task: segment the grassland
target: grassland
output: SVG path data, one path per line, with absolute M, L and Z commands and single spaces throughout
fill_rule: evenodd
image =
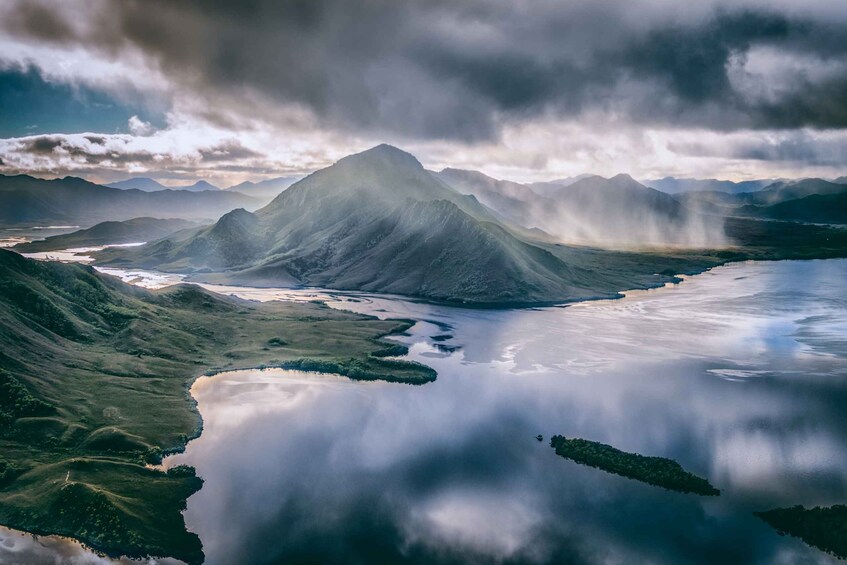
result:
M 551 437 L 551 445 L 559 456 L 572 460 L 578 463 L 600 469 L 604 471 L 666 489 L 684 493 L 692 493 L 705 496 L 717 496 L 721 492 L 704 479 L 686 471 L 675 461 L 667 458 L 646 456 L 622 451 L 608 445 L 579 438 L 568 438 L 558 435 Z
M 187 389 L 196 376 L 211 372 L 260 366 L 285 366 L 344 373 L 350 377 L 424 383 L 436 378 L 428 367 L 381 358 L 385 351 L 402 351 L 380 337 L 409 328 L 409 321 L 385 321 L 331 309 L 320 303 L 254 303 L 218 297 L 195 286 L 182 285 L 155 292 L 132 287 L 80 265 L 36 262 L 0 249 L 0 524 L 30 532 L 71 536 L 108 555 L 172 556 L 194 564 L 204 559 L 198 537 L 186 530 L 181 512 L 187 498 L 203 484 L 189 467 L 164 472 L 150 467 L 165 453 L 182 449 L 188 439 L 198 434 L 202 423 Z
M 798 538 L 810 545 L 841 559 L 847 559 L 847 506 L 841 505 L 836 505 L 831 507 L 818 507 L 807 509 L 802 506 L 776 509 L 763 512 L 757 512 L 756 516 L 760 518 L 782 534 L 788 534 Z

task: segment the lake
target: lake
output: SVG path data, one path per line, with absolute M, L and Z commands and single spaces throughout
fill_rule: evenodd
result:
M 336 295 L 333 305 L 386 317 L 409 317 L 420 321 L 402 340 L 411 346 L 410 357 L 436 368 L 439 380 L 426 386 L 354 382 L 343 378 L 280 370 L 231 372 L 199 379 L 193 389 L 205 422 L 204 434 L 166 464 L 192 464 L 206 481 L 202 490 L 188 500 L 187 525 L 202 538 L 209 563 L 298 561 L 379 562 L 401 559 L 418 562 L 552 562 L 765 563 L 826 562 L 830 558 L 790 537 L 781 537 L 751 513 L 793 504 L 826 505 L 847 501 L 847 260 L 733 264 L 690 278 L 678 286 L 628 293 L 625 299 L 582 303 L 564 308 L 498 311 L 457 309 L 364 295 Z M 556 456 L 548 443 L 553 433 L 592 439 L 629 451 L 672 458 L 721 489 L 721 497 L 707 498 L 670 492 L 576 464 Z M 281 291 L 228 289 L 247 297 L 269 299 Z
M 187 501 L 186 522 L 202 539 L 208 563 L 335 562 L 486 562 L 819 563 L 832 559 L 791 537 L 782 537 L 751 513 L 781 506 L 847 503 L 847 260 L 731 264 L 660 289 L 630 292 L 622 299 L 529 310 L 471 310 L 424 304 L 393 297 L 316 290 L 252 289 L 203 285 L 210 289 L 251 299 L 325 299 L 333 306 L 385 317 L 413 318 L 419 322 L 400 340 L 410 346 L 410 358 L 436 368 L 438 381 L 423 386 L 353 381 L 340 377 L 279 370 L 229 372 L 198 379 L 192 389 L 205 423 L 203 435 L 164 463 L 194 465 L 205 486 Z M 678 494 L 558 458 L 548 443 L 554 433 L 600 441 L 628 451 L 673 458 L 723 491 L 718 498 Z M 114 273 L 154 287 L 170 282 L 155 273 Z

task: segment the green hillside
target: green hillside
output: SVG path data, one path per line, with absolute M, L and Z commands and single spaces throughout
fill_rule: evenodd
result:
M 417 384 L 433 380 L 436 374 L 428 367 L 376 357 L 388 346 L 379 336 L 408 328 L 408 321 L 381 321 L 365 316 L 333 310 L 321 304 L 257 303 L 221 298 L 192 285 L 178 285 L 156 293 L 133 287 L 81 265 L 33 261 L 0 249 L 0 524 L 21 530 L 72 536 L 109 555 L 168 555 L 196 564 L 203 557 L 198 537 L 186 531 L 181 513 L 187 497 L 202 485 L 189 468 L 166 473 L 144 467 L 199 433 L 200 419 L 186 390 L 193 379 L 204 372 L 267 365 L 340 372 L 355 378 L 392 380 Z

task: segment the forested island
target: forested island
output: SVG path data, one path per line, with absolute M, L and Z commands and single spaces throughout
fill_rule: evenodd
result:
M 787 534 L 798 538 L 810 545 L 841 559 L 847 559 L 847 505 L 836 505 L 829 507 L 816 507 L 809 509 L 802 506 L 797 506 L 754 513 L 754 514 L 782 534 Z
M 412 321 L 384 320 L 332 309 L 321 303 L 253 302 L 221 297 L 192 285 L 180 285 L 153 292 L 134 287 L 82 265 L 34 261 L 0 249 L 0 519 L 2 525 L 34 533 L 70 536 L 110 556 L 171 556 L 193 564 L 203 560 L 200 538 L 186 530 L 181 510 L 202 483 L 190 467 L 164 471 L 151 467 L 165 454 L 183 449 L 187 441 L 200 433 L 201 419 L 187 389 L 197 376 L 224 370 L 269 366 L 295 367 L 306 370 L 339 372 L 353 378 L 422 383 L 435 379 L 435 371 L 423 365 L 375 357 L 403 350 L 380 337 L 410 328 Z
M 605 444 L 578 438 L 567 438 L 556 434 L 551 440 L 551 446 L 559 456 L 611 473 L 677 492 L 698 494 L 704 496 L 716 496 L 721 493 L 706 480 L 683 469 L 680 464 L 673 460 L 660 457 L 647 456 L 622 451 Z

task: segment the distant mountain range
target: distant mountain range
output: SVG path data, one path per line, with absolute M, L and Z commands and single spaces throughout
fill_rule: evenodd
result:
M 668 176 L 661 179 L 655 179 L 642 181 L 644 185 L 671 194 L 676 194 L 697 191 L 713 191 L 731 193 L 737 193 L 757 191 L 775 182 L 775 179 L 763 179 L 735 182 L 726 180 L 710 179 L 678 178 Z
M 168 218 L 178 217 L 186 219 L 215 219 L 236 208 L 256 209 L 268 201 L 262 198 L 249 196 L 233 191 L 208 190 L 199 192 L 167 190 L 148 192 L 137 189 L 118 189 L 95 184 L 79 178 L 72 177 L 50 180 L 39 179 L 26 175 L 8 176 L 0 175 L 0 225 L 73 224 L 87 227 L 106 220 L 126 220 L 141 216 Z
M 547 184 L 539 188 L 539 184 L 527 185 L 492 178 L 476 171 L 445 169 L 436 175 L 460 192 L 473 195 L 503 218 L 524 227 L 537 228 L 551 235 L 558 241 L 623 248 L 668 244 L 714 246 L 722 243 L 722 229 L 719 221 L 707 218 L 685 207 L 670 195 L 642 185 L 627 175 L 618 175 L 609 179 L 594 175 L 587 175 L 558 184 Z
M 552 303 L 612 294 L 619 289 L 649 286 L 676 272 L 697 271 L 696 266 L 717 264 L 726 257 L 816 257 L 811 241 L 832 257 L 831 243 L 837 241 L 826 229 L 806 230 L 792 227 L 790 239 L 776 238 L 787 229 L 758 219 L 779 219 L 803 222 L 846 223 L 843 200 L 847 185 L 820 180 L 780 181 L 751 192 L 694 191 L 671 195 L 643 185 L 625 174 L 607 178 L 592 175 L 539 186 L 494 179 L 476 171 L 445 169 L 436 173 L 425 170 L 413 156 L 391 146 L 383 145 L 343 159 L 284 188 L 289 179 L 241 185 L 246 190 L 284 190 L 270 202 L 229 189 L 204 191 L 115 189 L 71 177 L 50 181 L 24 176 L 0 177 L 0 224 L 78 224 L 86 227 L 107 220 L 112 221 L 54 244 L 69 245 L 97 237 L 135 238 L 152 242 L 137 248 L 110 248 L 97 255 L 99 263 L 187 273 L 197 280 L 264 285 L 302 285 L 403 294 L 429 299 L 478 304 Z M 219 220 L 201 227 L 154 232 L 154 226 L 121 221 L 140 216 Z M 757 251 L 704 252 L 734 243 L 756 246 Z M 801 251 L 776 249 L 770 240 L 805 246 Z
M 176 186 L 166 186 L 153 179 L 145 177 L 135 177 L 124 180 L 107 184 L 105 186 L 124 190 L 135 189 L 147 192 L 161 191 L 165 190 L 198 192 L 205 191 L 217 191 L 222 189 L 202 179 L 190 185 Z M 246 181 L 225 189 L 257 197 L 272 197 L 277 195 L 302 177 L 289 176 L 270 179 L 258 182 Z
M 566 299 L 582 293 L 572 285 L 574 270 L 548 251 L 516 236 L 474 197 L 463 196 L 424 169 L 413 156 L 385 144 L 342 160 L 299 181 L 255 214 L 240 209 L 223 216 L 216 224 L 131 250 L 108 250 L 101 255 L 102 260 L 174 270 L 225 271 L 230 280 L 277 284 L 295 282 L 334 288 L 358 289 L 420 296 L 440 300 L 459 300 L 476 303 L 535 302 Z
M 152 192 L 166 190 L 177 190 L 194 192 L 211 191 L 218 191 L 220 188 L 204 180 L 199 180 L 190 185 L 178 186 L 166 186 L 153 179 L 145 177 L 136 177 L 104 185 L 111 188 L 116 188 L 126 190 L 131 189 L 135 189 L 147 192 Z
M 820 223 L 847 224 L 847 207 L 844 202 L 847 197 L 847 185 L 814 178 L 789 181 L 779 181 L 771 184 L 761 190 L 734 194 L 714 191 L 693 192 L 677 195 L 679 199 L 688 206 L 700 206 L 711 213 L 715 214 Z
M 804 258 L 847 255 L 842 230 L 728 217 L 694 212 L 708 203 L 694 199 L 684 204 L 670 195 L 644 186 L 625 174 L 609 178 L 588 176 L 540 195 L 530 186 L 490 178 L 478 172 L 448 169 L 435 173 L 425 170 L 413 156 L 389 145 L 382 145 L 344 159 L 293 184 L 263 208 L 252 213 L 243 209 L 233 210 L 212 225 L 182 231 L 138 248 L 110 248 L 95 255 L 100 264 L 187 273 L 192 280 L 265 286 L 299 285 L 411 295 L 422 299 L 481 305 L 556 303 L 591 297 L 612 296 L 621 288 L 644 288 L 665 282 L 677 273 L 691 273 L 736 258 Z M 772 187 L 757 197 L 771 201 L 771 193 L 787 198 L 826 187 L 818 183 Z M 731 204 L 715 207 L 735 213 L 743 199 L 756 197 L 720 193 Z M 643 252 L 611 250 L 619 244 L 655 245 Z M 567 237 L 591 241 L 593 246 L 574 246 L 558 243 Z M 730 233 L 735 247 L 726 249 L 724 233 Z M 657 246 L 672 241 L 681 247 Z

